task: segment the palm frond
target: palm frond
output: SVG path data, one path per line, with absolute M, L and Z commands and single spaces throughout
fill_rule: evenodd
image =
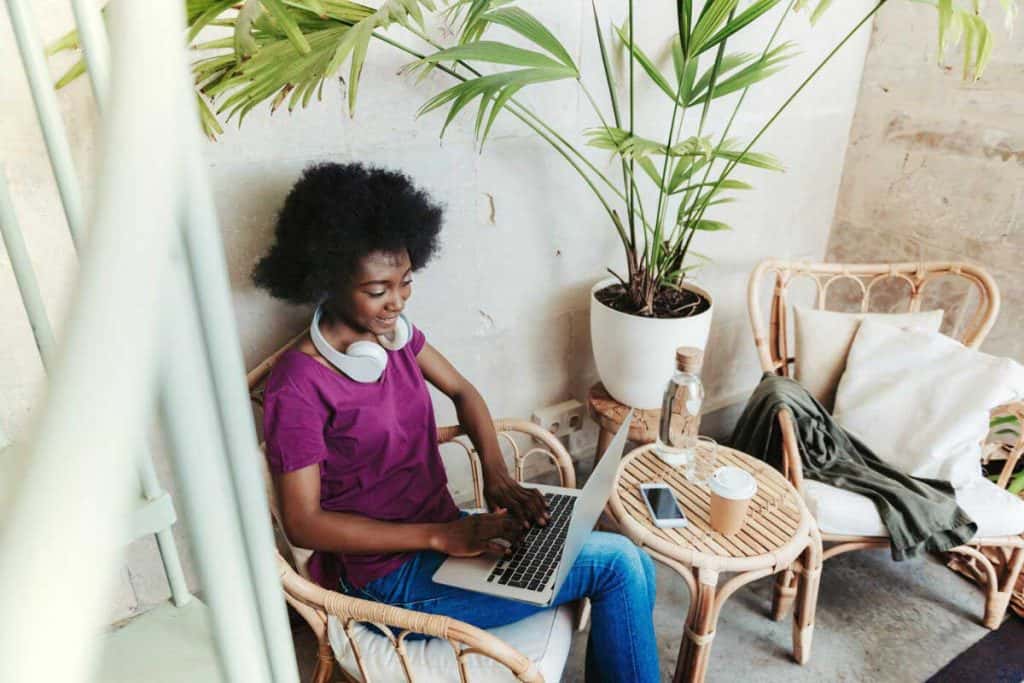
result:
M 576 77 L 576 73 L 567 67 L 560 65 L 556 67 L 533 67 L 487 75 L 467 80 L 447 89 L 430 99 L 420 109 L 418 115 L 423 115 L 446 105 L 451 105 L 441 131 L 442 137 L 459 112 L 479 97 L 480 101 L 475 128 L 476 138 L 483 144 L 497 116 L 514 94 L 524 87 L 538 83 Z M 486 116 L 487 124 L 483 123 Z
M 699 54 L 715 47 L 753 22 L 761 16 L 772 9 L 782 1 L 780 0 L 756 0 L 745 9 L 726 21 L 716 33 L 705 41 L 701 42 L 698 48 L 691 46 L 691 54 Z M 735 7 L 736 3 L 734 1 L 731 6 Z M 728 14 L 726 11 L 726 19 Z
M 656 85 L 671 99 L 675 99 L 677 95 L 675 90 L 653 61 L 643 50 L 640 46 L 630 41 L 628 32 L 625 26 L 616 26 L 615 31 L 621 44 L 632 56 L 652 81 Z
M 742 69 L 717 81 L 711 94 L 712 100 L 744 89 L 758 82 L 762 81 L 783 70 L 786 62 L 798 54 L 795 44 L 791 42 L 786 42 L 770 50 L 755 61 Z M 694 86 L 692 98 L 687 102 L 688 106 L 694 106 L 703 103 L 708 95 L 708 86 L 710 82 L 710 73 Z
M 517 33 L 550 54 L 563 65 L 574 70 L 577 68 L 570 54 L 553 33 L 531 14 L 518 7 L 503 7 L 490 10 L 480 15 L 476 21 L 482 24 L 494 24 L 501 25 Z

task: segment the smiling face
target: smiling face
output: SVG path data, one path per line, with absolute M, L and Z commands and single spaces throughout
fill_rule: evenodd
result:
M 351 278 L 343 285 L 332 299 L 332 307 L 346 324 L 358 333 L 369 333 L 380 336 L 391 336 L 396 328 L 397 320 L 412 292 L 412 266 L 407 250 L 395 253 L 378 251 L 372 252 L 360 260 Z

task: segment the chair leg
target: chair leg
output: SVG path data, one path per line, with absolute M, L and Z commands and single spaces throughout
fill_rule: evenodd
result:
M 781 621 L 788 615 L 793 606 L 797 591 L 796 573 L 790 568 L 776 575 L 775 580 L 773 593 L 771 617 L 774 621 Z
M 801 558 L 797 591 L 793 620 L 793 643 L 794 657 L 799 664 L 804 664 L 809 660 L 815 620 L 816 606 L 823 560 L 822 542 L 818 530 L 813 528 L 810 543 L 803 553 Z
M 318 655 L 317 664 L 310 683 L 329 683 L 333 672 L 334 664 L 334 655 L 328 638 L 326 632 L 318 645 Z
M 984 620 L 984 626 L 992 630 L 999 628 L 1003 621 L 1019 576 L 1024 565 L 1024 549 L 1016 547 L 1009 559 L 1001 585 L 989 585 L 987 593 Z

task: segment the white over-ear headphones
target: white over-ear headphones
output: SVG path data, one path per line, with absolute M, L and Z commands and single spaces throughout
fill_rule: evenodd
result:
M 405 316 L 400 314 L 396 326 L 394 338 L 390 339 L 378 335 L 379 344 L 368 341 L 356 341 L 349 345 L 346 352 L 340 352 L 326 341 L 319 328 L 322 311 L 322 306 L 318 306 L 314 314 L 310 328 L 311 339 L 318 352 L 335 367 L 353 380 L 363 383 L 376 382 L 382 375 L 387 365 L 388 359 L 385 349 L 400 350 L 407 344 L 411 337 L 412 330 L 411 325 Z

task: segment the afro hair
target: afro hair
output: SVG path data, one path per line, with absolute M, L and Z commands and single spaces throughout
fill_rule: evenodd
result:
M 415 187 L 409 177 L 402 173 L 358 164 L 321 163 L 307 167 L 290 191 L 277 217 L 274 243 L 267 254 L 257 263 L 252 275 L 253 282 L 276 298 L 298 304 L 315 304 L 324 299 L 352 274 L 363 257 L 378 250 L 389 254 L 407 250 L 414 271 L 422 268 L 438 250 L 443 210 L 423 191 Z

